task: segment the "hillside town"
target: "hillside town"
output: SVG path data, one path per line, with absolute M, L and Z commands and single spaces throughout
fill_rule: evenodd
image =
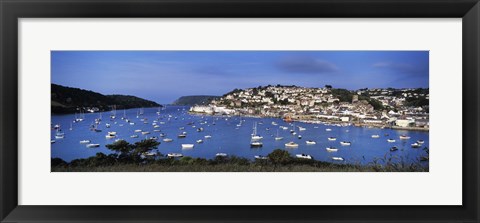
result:
M 245 89 L 236 89 L 211 102 L 207 105 L 197 105 L 190 108 L 191 113 L 214 115 L 269 117 L 281 118 L 287 121 L 295 121 L 315 123 L 328 123 L 342 125 L 350 125 L 385 128 L 429 131 L 429 89 L 421 88 L 399 89 L 387 88 L 350 90 L 342 89 L 336 89 L 329 85 L 322 88 L 310 88 L 294 86 L 269 85 Z

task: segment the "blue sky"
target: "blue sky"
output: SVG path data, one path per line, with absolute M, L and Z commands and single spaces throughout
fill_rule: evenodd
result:
M 328 84 L 336 88 L 344 88 L 353 90 L 361 88 L 381 88 L 392 87 L 396 88 L 429 87 L 429 51 L 51 51 L 51 77 L 52 83 L 95 91 L 104 94 L 123 94 L 132 95 L 151 100 L 164 104 L 172 102 L 180 96 L 193 95 L 221 95 L 235 88 L 246 88 L 271 84 L 294 85 L 308 87 L 322 87 Z

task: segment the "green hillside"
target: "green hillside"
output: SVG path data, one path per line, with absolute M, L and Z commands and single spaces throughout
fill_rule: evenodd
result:
M 63 86 L 55 84 L 51 84 L 51 113 L 70 113 L 89 110 L 87 109 L 97 109 L 100 111 L 106 111 L 111 110 L 115 105 L 117 109 L 126 109 L 140 107 L 156 107 L 161 106 L 155 102 L 139 98 L 134 96 L 122 95 L 105 95 L 88 90 Z
M 200 95 L 195 95 L 197 96 L 183 96 L 179 98 L 175 101 L 174 100 L 173 105 L 204 105 L 209 104 L 212 100 L 220 98 L 219 96 Z

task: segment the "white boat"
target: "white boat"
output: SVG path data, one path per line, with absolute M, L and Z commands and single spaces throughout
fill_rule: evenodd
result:
M 421 144 L 414 142 L 416 143 L 411 144 L 412 149 L 413 148 L 417 148 L 421 147 Z
M 156 132 L 160 132 L 162 131 L 158 129 L 156 129 L 152 131 Z
M 264 144 L 260 141 L 251 141 L 250 146 L 253 147 L 262 147 L 263 145 Z
M 105 126 L 107 127 L 105 128 L 110 128 L 111 125 L 108 123 L 107 122 Z
M 89 148 L 95 148 L 100 146 L 100 144 L 87 144 L 86 147 Z
M 116 132 L 108 132 L 109 135 L 116 135 L 118 133 Z
M 397 141 L 394 139 L 387 139 L 387 142 L 392 143 Z
M 188 135 L 182 133 L 177 136 L 179 138 L 184 138 Z
M 142 155 L 147 156 L 154 156 L 157 154 L 153 152 L 145 152 L 143 153 L 142 154 Z
M 424 142 L 424 140 L 417 140 L 418 145 L 419 144 L 423 144 Z
M 195 142 L 199 143 L 203 143 L 203 140 L 200 139 Z
M 260 155 L 255 155 L 254 158 L 256 159 L 263 160 L 267 160 L 268 158 L 268 157 Z
M 216 153 L 216 157 L 225 157 L 228 155 L 225 153 Z
M 334 137 L 328 137 L 328 140 L 331 141 L 336 141 L 336 138 Z
M 282 140 L 283 138 L 284 137 L 280 137 L 279 134 L 279 130 L 277 130 L 277 136 L 275 138 L 276 141 Z
M 254 122 L 253 132 L 251 138 L 251 140 L 256 141 L 262 140 L 264 138 L 262 137 L 263 136 L 257 135 L 257 124 L 258 123 Z
M 339 143 L 343 146 L 350 146 L 351 144 L 352 143 L 347 141 L 343 141 Z
M 90 143 L 90 140 L 82 140 L 81 139 L 80 144 L 85 144 Z
M 142 135 L 146 135 L 151 133 L 147 131 L 146 131 L 141 132 Z
M 203 137 L 206 139 L 208 139 L 212 137 L 211 135 L 207 135 Z
M 178 157 L 183 157 L 183 154 L 179 153 L 169 153 L 168 152 L 167 157 L 175 157 L 173 158 Z
M 160 128 L 160 125 L 154 125 L 153 128 Z
M 54 136 L 56 137 L 54 138 L 58 139 L 62 139 L 66 136 L 63 134 L 58 134 Z
M 116 135 L 107 134 L 105 137 L 107 139 L 111 139 L 116 137 Z
M 55 140 L 51 140 L 51 144 L 55 143 L 56 141 Z
M 139 136 L 135 134 L 130 136 L 132 138 L 138 138 Z
M 332 157 L 332 160 L 339 161 L 344 161 L 344 158 L 340 157 Z
M 275 122 L 273 120 L 271 124 L 275 126 L 277 125 L 279 125 Z
M 307 140 L 306 143 L 308 145 L 314 145 L 317 143 L 315 141 L 311 140 Z
M 328 147 L 325 149 L 329 152 L 336 152 L 339 150 L 336 148 L 332 147 Z
M 296 143 L 292 141 L 287 143 L 286 142 L 285 147 L 290 148 L 297 148 L 299 145 Z
M 170 138 L 166 138 L 162 140 L 165 142 L 171 142 L 174 140 Z
M 332 129 L 328 128 L 327 127 L 326 131 L 332 131 Z
M 299 131 L 305 131 L 306 129 L 306 128 L 298 126 Z
M 302 159 L 311 159 L 313 158 L 309 155 L 305 154 L 296 154 L 296 157 Z
M 381 136 L 377 135 L 372 135 L 371 138 L 379 138 Z
M 123 139 L 116 139 L 115 142 L 126 141 Z
M 284 130 L 288 130 L 288 127 L 283 126 L 279 127 L 282 128 Z
M 402 135 L 398 137 L 402 140 L 405 140 L 410 139 L 410 136 Z
M 182 149 L 192 149 L 194 146 L 194 144 L 181 144 Z

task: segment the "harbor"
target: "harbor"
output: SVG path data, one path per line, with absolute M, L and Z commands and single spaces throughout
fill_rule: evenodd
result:
M 161 159 L 169 157 L 173 158 L 188 157 L 212 159 L 218 156 L 226 157 L 233 156 L 246 158 L 250 160 L 261 159 L 276 149 L 288 150 L 296 159 L 312 159 L 326 162 L 344 164 L 358 164 L 365 165 L 375 163 L 381 163 L 387 159 L 405 163 L 420 163 L 428 167 L 428 153 L 429 141 L 428 132 L 420 131 L 410 131 L 381 128 L 369 128 L 343 124 L 325 123 L 286 122 L 280 118 L 261 118 L 224 115 L 220 116 L 191 114 L 189 106 L 168 106 L 161 108 L 132 109 L 82 114 L 80 121 L 77 114 L 57 115 L 52 115 L 51 137 L 51 158 L 60 158 L 68 162 L 76 159 L 92 157 L 100 152 L 106 154 L 113 153 L 105 146 L 123 140 L 132 143 L 147 139 L 153 139 L 160 143 L 154 153 L 162 155 Z

